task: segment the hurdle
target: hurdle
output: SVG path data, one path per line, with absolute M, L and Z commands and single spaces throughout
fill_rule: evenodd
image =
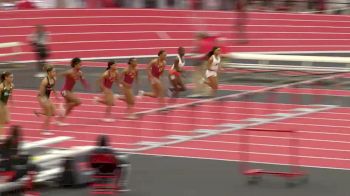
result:
M 229 99 L 237 99 L 254 94 L 259 93 L 270 91 L 275 91 L 279 89 L 290 87 L 310 84 L 325 80 L 340 78 L 341 77 L 345 75 L 343 74 L 350 73 L 345 71 L 339 73 L 328 76 L 306 80 L 304 80 L 297 82 L 268 87 L 260 89 L 242 92 L 240 93 L 227 95 L 213 98 L 209 99 L 204 99 L 192 102 L 172 105 L 154 109 L 139 112 L 133 113 L 139 117 L 148 114 L 152 114 L 160 112 L 166 111 L 183 107 L 194 106 L 205 103 L 213 101 L 217 101 Z
M 260 180 L 262 180 L 262 176 L 267 175 L 271 175 L 287 179 L 286 180 L 286 186 L 294 186 L 301 183 L 308 181 L 308 173 L 302 170 L 300 166 L 299 148 L 299 143 L 298 132 L 293 130 L 275 129 L 246 128 L 242 130 L 239 136 L 239 155 L 240 159 L 239 166 L 240 171 L 243 175 L 247 176 L 248 183 L 251 184 L 259 183 Z M 249 165 L 250 159 L 250 132 L 265 132 L 280 133 L 289 134 L 290 138 L 288 142 L 289 142 L 289 150 L 288 148 L 289 156 L 289 171 L 284 171 L 260 169 L 251 168 Z
M 331 74 L 334 73 L 345 73 L 350 72 L 350 68 L 338 67 L 335 70 L 334 67 L 327 67 L 309 66 L 305 66 L 285 65 L 277 65 L 263 64 L 259 64 L 259 67 L 257 67 L 257 64 L 253 64 L 233 63 L 227 63 L 223 66 L 228 68 L 245 69 L 253 69 L 266 70 L 285 71 L 309 72 L 319 72 Z

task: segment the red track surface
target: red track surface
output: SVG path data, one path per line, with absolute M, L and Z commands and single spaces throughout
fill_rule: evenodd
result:
M 166 137 L 172 135 L 191 136 L 196 135 L 195 130 L 200 129 L 208 129 L 212 130 L 223 129 L 216 125 L 227 123 L 234 123 L 240 120 L 256 117 L 264 118 L 268 114 L 283 112 L 287 112 L 292 109 L 303 107 L 298 105 L 286 104 L 257 103 L 237 102 L 209 102 L 194 108 L 182 108 L 172 111 L 166 115 L 147 115 L 136 122 L 122 119 L 125 109 L 125 104 L 118 101 L 113 110 L 113 114 L 118 120 L 114 123 L 104 123 L 100 121 L 104 114 L 104 106 L 92 104 L 93 94 L 79 94 L 83 101 L 82 105 L 75 110 L 67 120 L 71 125 L 64 127 L 58 127 L 53 125 L 52 129 L 56 135 L 75 136 L 74 140 L 55 145 L 59 147 L 68 147 L 80 145 L 93 145 L 97 136 L 102 133 L 109 135 L 113 146 L 131 151 L 143 147 L 137 144 L 142 141 L 162 142 L 169 141 Z M 261 128 L 291 129 L 299 131 L 301 164 L 307 166 L 349 169 L 350 135 L 349 108 L 336 108 L 328 111 L 310 114 L 306 116 L 288 119 L 259 126 Z M 238 135 L 241 131 L 236 131 L 200 139 L 195 139 L 191 141 L 145 151 L 137 153 L 149 154 L 203 158 L 207 159 L 238 160 Z M 252 144 L 251 161 L 280 164 L 288 164 L 288 135 L 276 133 L 254 133 L 251 140 Z M 25 139 L 30 141 L 45 137 L 40 134 L 41 123 L 33 113 L 33 109 L 39 109 L 36 100 L 36 91 L 16 90 L 14 104 L 11 108 L 12 123 L 22 125 L 25 129 Z M 144 98 L 136 104 L 137 111 L 149 110 L 159 106 L 155 99 Z M 181 99 L 176 99 L 177 104 L 195 101 L 191 99 Z
M 159 48 L 165 48 L 170 53 L 174 53 L 179 45 L 189 48 L 193 46 L 193 39 L 195 32 L 204 30 L 212 32 L 219 32 L 230 39 L 235 43 L 236 35 L 233 25 L 236 14 L 229 12 L 202 12 L 167 10 L 127 10 L 123 9 L 107 10 L 73 10 L 55 10 L 0 12 L 0 42 L 18 41 L 27 43 L 27 37 L 33 30 L 33 26 L 37 24 L 44 24 L 52 34 L 52 59 L 68 59 L 74 56 L 89 57 L 132 56 L 141 55 L 154 55 Z M 231 51 L 311 51 L 350 50 L 350 27 L 347 25 L 350 19 L 348 16 L 340 16 L 297 14 L 255 13 L 250 13 L 247 29 L 250 41 L 248 45 L 236 45 L 230 46 Z M 26 54 L 22 56 L 20 60 L 33 60 L 34 56 L 28 44 L 22 48 Z
M 87 57 L 154 55 L 159 48 L 164 48 L 173 54 L 179 45 L 191 47 L 193 34 L 200 30 L 220 32 L 231 39 L 236 39 L 232 26 L 235 15 L 228 12 L 203 12 L 147 10 L 44 10 L 36 11 L 0 12 L 0 42 L 18 41 L 25 42 L 28 34 L 32 32 L 32 26 L 40 23 L 46 25 L 52 34 L 52 59 L 66 59 L 74 56 Z M 77 108 L 66 121 L 72 125 L 65 127 L 51 127 L 56 135 L 74 136 L 74 140 L 57 145 L 57 147 L 67 147 L 79 145 L 94 145 L 96 136 L 102 133 L 109 134 L 114 147 L 132 151 L 142 147 L 138 143 L 144 141 L 162 142 L 167 141 L 166 137 L 171 135 L 192 136 L 198 134 L 193 130 L 204 129 L 220 129 L 217 125 L 237 122 L 241 120 L 256 117 L 264 118 L 268 114 L 288 111 L 302 106 L 287 104 L 232 102 L 218 102 L 204 104 L 194 108 L 182 108 L 172 111 L 166 115 L 147 115 L 138 121 L 122 120 L 126 105 L 119 101 L 112 111 L 118 120 L 114 123 L 104 123 L 100 121 L 104 114 L 104 106 L 92 104 L 93 94 L 79 94 L 84 104 Z M 350 50 L 350 29 L 347 25 L 350 17 L 344 16 L 256 13 L 251 13 L 248 26 L 249 44 L 231 46 L 232 51 L 279 51 Z M 325 112 L 321 112 L 260 126 L 260 128 L 277 128 L 290 129 L 299 131 L 300 143 L 301 164 L 307 166 L 349 169 L 350 137 L 349 108 L 337 108 Z M 238 160 L 237 144 L 239 131 L 236 131 L 141 152 L 147 154 L 205 158 L 209 159 Z M 25 129 L 25 139 L 30 141 L 45 137 L 40 134 L 41 123 L 32 111 L 38 108 L 35 91 L 15 90 L 15 105 L 11 107 L 12 123 L 22 125 Z M 252 138 L 252 161 L 279 164 L 288 164 L 287 147 L 287 135 L 275 133 L 253 133 Z M 282 89 L 285 93 L 327 94 L 347 96 L 349 91 L 331 91 L 319 89 Z M 149 110 L 159 106 L 155 99 L 144 98 L 136 104 L 137 111 Z M 222 85 L 221 88 L 227 90 L 247 90 L 261 87 Z M 21 57 L 21 60 L 34 60 L 29 45 L 22 48 L 27 54 Z M 175 99 L 176 103 L 192 102 L 194 99 Z M 166 33 L 169 39 L 161 38 L 159 33 Z

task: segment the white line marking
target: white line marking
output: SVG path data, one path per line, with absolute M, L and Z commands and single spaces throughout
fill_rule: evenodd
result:
M 182 26 L 197 26 L 218 27 L 233 27 L 233 24 L 222 24 L 214 23 L 216 24 L 210 23 L 201 24 L 195 23 L 186 23 L 188 24 L 180 23 L 176 24 L 166 23 L 117 23 L 99 23 L 95 24 L 72 24 L 50 25 L 46 25 L 46 27 L 76 27 L 105 26 L 109 27 L 114 26 L 162 26 L 160 27 L 169 26 L 179 26 L 180 29 L 181 27 Z M 246 27 L 263 27 L 290 28 L 308 28 L 313 29 L 318 28 L 339 29 L 349 29 L 350 27 L 346 26 L 320 26 L 306 25 L 308 26 L 300 25 L 271 25 L 267 24 L 265 25 L 246 25 Z M 0 29 L 16 29 L 29 28 L 33 28 L 33 26 L 0 26 Z
M 219 132 L 219 130 L 205 129 L 197 129 L 193 131 L 193 132 L 201 134 L 206 134 L 210 133 Z M 189 139 L 188 137 L 187 139 Z
M 285 116 L 289 116 L 289 114 L 287 113 L 272 113 L 274 114 L 269 114 L 265 116 L 282 116 L 280 117 Z
M 164 144 L 162 142 L 158 142 L 146 141 L 141 141 L 135 144 L 138 144 L 136 145 L 149 146 L 156 146 Z
M 245 104 L 261 104 L 257 102 L 228 101 L 224 101 L 234 104 L 237 103 L 237 106 L 225 106 L 225 108 L 233 109 L 233 111 L 241 109 L 259 110 L 264 111 L 262 110 L 285 111 L 289 111 L 296 108 L 286 109 L 282 109 L 276 108 L 272 109 L 268 108 L 269 103 L 262 103 L 261 107 L 245 107 Z M 215 113 L 234 114 L 251 115 L 262 116 L 266 116 L 270 114 L 263 115 L 257 113 L 245 114 L 234 112 L 229 112 L 225 111 L 221 112 L 213 112 L 209 110 L 208 113 Z M 337 108 L 349 109 L 349 113 L 347 112 L 320 112 L 320 113 L 337 115 L 341 114 L 342 115 L 349 115 L 350 111 L 350 107 L 339 107 Z M 99 95 L 92 93 L 77 93 L 78 97 L 79 94 L 84 95 L 91 95 L 91 99 L 85 98 L 80 98 L 81 100 L 92 101 L 94 95 Z M 17 98 L 18 97 L 31 97 L 34 99 L 36 98 L 35 94 L 31 95 L 27 95 L 15 94 Z M 24 101 L 15 99 L 14 101 L 17 102 L 28 103 L 33 104 L 37 104 L 37 101 Z M 106 107 L 100 104 L 90 104 L 84 103 L 85 106 L 102 107 Z M 211 107 L 217 108 L 217 104 L 208 104 L 204 103 L 200 106 Z M 297 107 L 301 107 L 304 105 L 300 105 L 281 103 L 271 105 L 280 105 L 289 105 Z M 203 111 L 189 110 L 177 109 L 177 111 L 181 111 L 186 112 L 186 111 L 197 112 L 201 112 Z M 169 117 L 182 118 L 187 118 L 186 116 L 168 115 Z M 329 120 L 349 121 L 349 119 L 345 118 L 346 119 L 341 118 L 337 119 L 331 119 Z M 41 108 L 25 107 L 16 107 L 14 108 L 33 109 L 39 109 Z M 157 102 L 146 102 L 142 101 L 138 103 L 142 103 L 153 104 L 157 105 Z M 85 111 L 86 112 L 91 112 L 104 113 L 102 112 L 92 111 L 80 110 L 74 110 L 81 112 Z M 153 109 L 153 107 L 136 107 L 142 109 Z M 212 119 L 214 118 L 198 117 L 194 118 L 201 119 Z M 319 120 L 326 119 L 330 118 L 309 118 L 312 119 Z M 220 119 L 227 120 L 233 120 L 230 118 L 221 117 Z M 125 109 L 125 107 L 120 107 L 119 103 L 115 108 Z M 36 93 L 36 91 L 32 90 L 27 90 L 30 92 Z M 163 115 L 159 115 L 155 114 L 152 116 L 165 116 Z M 188 99 L 189 101 L 194 100 L 192 99 Z M 113 113 L 116 114 L 123 114 L 121 113 Z M 16 89 L 15 93 L 19 91 Z M 263 105 L 266 104 L 266 106 Z
M 347 23 L 350 21 L 344 20 L 338 20 L 316 19 L 299 19 L 291 18 L 287 19 L 273 18 L 260 18 L 250 17 L 249 20 L 252 21 L 277 21 L 288 22 L 292 21 L 299 22 L 322 22 L 343 23 Z M 143 16 L 133 15 L 132 16 L 128 15 L 121 15 L 117 16 L 113 15 L 105 15 L 101 16 L 83 16 L 84 19 L 115 19 L 136 18 L 145 18 L 158 19 L 160 16 L 156 15 Z M 59 17 L 49 16 L 47 17 L 36 17 L 14 18 L 4 18 L 0 19 L 0 21 L 10 21 L 17 20 L 21 21 L 26 20 L 40 20 L 61 19 L 80 19 L 83 17 L 81 16 L 61 16 Z M 164 19 L 191 19 L 212 20 L 227 20 L 231 21 L 235 19 L 241 19 L 238 17 L 216 17 L 198 16 L 200 17 L 192 16 L 161 16 Z M 188 20 L 184 20 L 185 22 Z
M 175 133 L 188 133 L 192 131 L 190 130 L 166 129 L 152 128 L 135 127 L 131 126 L 120 126 L 116 125 L 112 126 L 100 125 L 98 126 L 103 128 L 106 127 L 110 128 L 112 127 L 117 128 L 128 129 L 158 131 L 168 133 L 170 134 Z M 346 136 L 350 136 L 350 133 L 339 133 L 332 131 L 327 132 L 325 131 L 321 132 L 317 131 L 304 131 L 300 130 L 299 132 L 302 133 L 314 134 L 319 135 L 333 135 Z M 333 127 L 335 126 L 329 125 L 308 124 L 302 123 L 294 123 L 278 122 L 278 124 L 285 125 L 291 125 L 312 126 L 329 127 Z M 220 130 L 198 129 L 197 129 L 193 131 L 203 133 L 211 133 L 220 131 Z M 34 121 L 29 121 L 17 120 L 13 119 L 14 122 L 24 122 L 38 124 L 42 124 L 42 122 Z M 236 126 L 229 126 L 229 125 L 225 127 L 240 129 L 244 128 L 244 125 Z M 12 113 L 13 114 L 23 116 L 33 115 L 32 114 Z M 71 118 L 76 119 L 88 119 L 90 118 L 82 117 L 77 117 L 71 116 Z M 347 126 L 336 126 L 336 128 L 350 128 Z M 145 123 L 154 123 L 154 121 L 142 121 Z M 234 136 L 237 134 L 223 134 L 226 135 L 230 136 Z M 219 125 L 213 125 L 210 127 L 219 127 Z M 83 125 L 81 124 L 70 124 L 73 125 Z M 316 140 L 319 141 L 323 141 L 321 140 Z M 214 120 L 216 119 L 212 119 L 210 120 Z M 86 132 L 87 134 L 90 132 Z
M 287 35 L 294 34 L 311 34 L 332 35 L 350 35 L 350 33 L 344 32 L 308 32 L 296 31 L 292 32 L 274 31 L 271 32 L 267 31 L 250 31 L 245 33 L 250 34 L 289 34 Z M 52 33 L 49 35 L 53 36 L 68 35 L 91 35 L 102 34 L 100 35 L 107 34 L 135 34 L 150 33 L 154 33 L 154 31 L 126 31 L 110 32 L 106 32 L 102 31 L 104 32 L 89 32 L 69 33 L 71 32 L 63 33 Z M 198 31 L 194 31 L 190 30 L 188 31 L 158 31 L 156 32 L 167 33 L 195 33 Z M 29 36 L 27 34 L 23 34 L 17 35 L 7 34 L 9 35 L 0 35 L 0 37 L 25 37 Z M 224 33 L 228 34 L 237 33 L 236 31 L 220 31 L 220 33 Z M 216 33 L 213 31 L 208 31 L 208 33 Z M 322 51 L 310 51 L 313 52 L 324 52 Z M 300 51 L 296 51 L 294 52 L 298 52 Z
M 158 31 L 156 32 L 159 38 L 163 40 L 169 40 L 167 41 L 175 40 L 182 41 L 189 40 L 187 41 L 192 40 L 194 39 L 171 39 L 171 37 L 166 33 L 168 32 L 162 31 Z
M 225 133 L 234 131 L 239 130 L 236 128 L 227 128 L 229 129 L 225 129 L 218 131 L 216 131 L 212 133 L 205 134 L 202 136 L 193 137 L 185 139 L 172 141 L 168 142 L 164 142 L 163 144 L 158 146 L 154 146 L 146 147 L 139 149 L 140 150 L 144 151 L 152 149 L 157 148 L 164 146 L 168 146 L 184 142 L 190 141 L 194 139 L 197 139 L 212 136 Z M 336 106 L 326 106 L 323 108 L 314 109 L 313 111 L 308 111 L 292 114 L 288 117 L 279 117 L 271 119 L 266 119 L 265 121 L 253 123 L 252 124 L 244 125 L 243 129 L 244 128 L 252 127 L 261 125 L 274 122 L 275 121 L 279 121 L 294 117 L 301 116 L 313 113 L 319 112 L 324 110 L 328 110 L 334 108 L 336 108 Z
M 181 139 L 186 139 L 192 136 L 178 135 L 170 135 L 165 137 L 168 139 L 178 140 Z
M 340 144 L 350 144 L 350 141 L 328 140 L 313 139 L 307 138 L 299 138 L 300 141 L 305 141 L 306 143 L 310 141 L 315 142 L 335 143 Z M 130 137 L 150 139 L 159 139 L 159 137 L 146 136 L 134 135 L 121 134 L 109 133 L 103 133 L 106 135 L 113 137 L 121 138 L 122 137 Z M 54 132 L 61 133 L 59 132 L 66 133 L 84 134 L 93 135 L 100 135 L 100 133 L 94 132 L 73 131 L 61 130 L 50 130 Z M 260 138 L 275 139 L 279 139 L 290 140 L 290 138 L 288 137 L 276 136 L 264 136 L 251 134 L 250 137 L 253 138 Z M 227 141 L 207 140 L 198 138 L 200 139 L 195 139 L 191 141 L 209 142 L 228 143 L 233 143 L 235 142 Z M 118 145 L 118 144 L 134 146 L 136 144 L 132 143 L 127 143 L 115 142 L 113 143 Z M 96 142 L 94 137 L 94 140 L 81 140 L 73 139 L 72 141 L 92 142 Z M 241 135 L 239 134 L 223 134 L 223 135 L 239 137 Z M 26 130 L 39 131 L 41 131 L 41 129 L 31 128 L 26 128 Z M 303 146 L 305 147 L 299 147 L 301 148 L 310 149 L 308 148 L 312 149 L 314 147 L 307 147 Z M 257 143 L 252 143 L 252 145 L 259 145 L 261 144 Z M 39 139 L 45 138 L 44 136 L 42 137 L 32 137 L 35 138 L 41 138 Z M 333 149 L 337 151 L 339 150 L 342 151 L 345 149 Z M 24 136 L 30 138 L 33 136 Z M 136 149 L 128 149 L 132 151 Z M 327 148 L 323 150 L 327 150 L 330 148 Z M 183 138 L 187 138 L 185 135 Z M 267 145 L 268 146 L 272 144 L 270 144 L 266 144 Z M 10 127 L 6 127 L 4 128 L 8 128 Z M 266 145 L 262 144 L 261 145 Z
M 260 104 L 257 102 L 250 102 L 228 101 L 224 101 L 223 103 L 227 102 L 233 104 L 237 103 L 237 106 L 229 106 L 225 105 L 225 108 L 230 109 L 234 109 L 241 108 L 262 110 L 275 111 L 289 111 L 290 109 L 294 109 L 296 108 L 284 109 L 274 108 L 272 109 L 267 107 L 270 105 L 276 106 L 281 105 L 288 105 L 298 107 L 302 107 L 306 105 L 289 104 L 277 103 L 278 104 L 270 103 L 261 103 L 261 107 L 252 108 L 248 107 L 248 108 L 244 107 L 244 104 Z M 34 101 L 36 97 L 35 95 L 25 95 L 17 94 L 16 88 L 14 94 L 18 97 L 32 97 L 33 101 L 20 100 L 15 98 L 14 101 L 16 102 L 25 103 L 29 103 L 34 104 L 39 102 Z M 204 106 L 208 108 L 217 108 L 218 104 L 220 104 L 220 102 L 216 102 L 206 103 L 204 102 L 199 105 Z M 210 109 L 205 112 L 212 113 L 217 113 L 234 114 L 238 114 L 235 112 L 221 111 L 215 112 L 217 111 L 210 111 Z M 176 109 L 179 111 L 185 111 L 198 112 L 202 113 L 202 111 L 198 111 L 194 109 L 190 108 L 186 108 L 188 109 Z M 89 106 L 98 107 L 102 107 L 104 108 L 105 106 L 101 104 L 92 104 L 84 103 L 84 105 Z M 156 102 L 154 102 L 141 101 L 137 103 L 143 104 L 145 103 L 154 105 L 156 106 L 160 104 Z M 84 101 L 88 101 L 92 103 L 94 97 L 90 96 L 92 97 L 90 98 L 79 98 Z M 156 107 L 136 107 L 139 109 L 153 109 Z M 115 108 L 124 108 L 126 107 L 121 107 L 119 103 Z M 195 101 L 198 99 L 188 99 L 189 103 L 191 102 L 189 101 Z M 124 103 L 121 105 L 125 106 L 125 103 L 121 101 L 117 101 L 120 103 Z M 92 95 L 97 96 L 101 94 L 95 94 L 91 93 L 91 94 Z M 14 107 L 18 107 L 16 106 L 14 105 Z M 241 91 L 244 92 L 246 91 Z
M 247 119 L 241 120 L 244 122 L 265 122 L 265 121 L 270 119 L 265 118 L 249 118 Z M 289 115 L 285 117 L 291 116 Z
M 218 127 L 227 127 L 225 128 L 229 127 L 231 128 L 242 129 L 244 126 L 244 124 L 229 123 L 225 123 L 223 124 L 219 124 Z M 242 121 L 245 120 L 244 118 Z M 263 116 L 265 115 L 260 115 Z
M 284 111 L 289 111 L 292 109 L 296 109 L 296 108 L 305 106 L 305 105 L 286 103 L 271 103 L 242 101 L 224 100 L 226 101 L 223 102 L 232 104 L 236 104 L 239 106 L 225 106 L 225 108 L 235 109 L 240 108 L 259 110 L 263 110 Z M 19 89 L 15 89 L 15 92 L 16 96 L 14 97 L 32 97 L 33 99 L 34 100 L 36 97 L 37 90 Z M 80 97 L 81 100 L 89 101 L 93 102 L 93 97 L 96 96 L 100 95 L 100 93 L 91 93 L 77 92 L 75 93 L 79 96 L 92 96 L 89 98 L 82 98 Z M 267 107 L 270 105 L 277 106 L 279 105 L 284 106 L 295 106 L 295 108 L 286 109 L 274 108 L 272 109 Z M 202 103 L 201 106 L 212 107 L 216 108 L 218 104 L 214 104 Z M 158 102 L 151 101 L 140 101 L 137 103 L 141 103 L 154 104 L 158 105 Z M 261 104 L 261 107 L 250 107 L 246 108 L 244 104 L 250 104 L 257 105 Z M 104 107 L 103 105 L 99 104 L 88 104 L 84 103 L 84 105 L 98 107 Z M 21 93 L 21 91 L 33 93 L 34 94 L 29 95 L 25 95 L 19 94 L 17 93 Z M 24 101 L 20 100 L 14 99 L 14 101 L 34 103 L 38 103 L 35 101 Z M 196 100 L 198 99 L 184 98 L 179 98 L 183 100 L 190 101 Z M 349 113 L 325 112 L 320 112 L 322 113 L 343 114 L 349 114 Z M 349 112 L 350 112 L 350 107 L 337 107 L 340 108 L 345 109 L 349 109 Z M 142 107 L 145 109 L 152 109 L 152 107 Z M 235 112 L 231 113 L 226 113 L 229 114 L 238 114 Z M 183 111 L 189 111 L 187 110 L 180 110 Z M 238 105 L 241 104 L 241 106 Z M 266 115 L 261 115 L 264 116 Z M 346 120 L 348 119 L 343 119 Z

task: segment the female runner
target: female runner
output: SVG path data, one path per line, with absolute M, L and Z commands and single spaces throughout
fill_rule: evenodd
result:
M 49 131 L 50 121 L 53 116 L 55 116 L 55 107 L 50 98 L 51 92 L 53 92 L 57 100 L 57 98 L 58 98 L 55 91 L 54 92 L 54 87 L 56 83 L 56 71 L 52 66 L 48 66 L 47 68 L 46 66 L 47 76 L 42 81 L 39 87 L 38 100 L 39 103 L 42 109 L 42 112 L 34 111 L 34 112 L 37 116 L 42 115 L 46 116 L 45 117 L 45 118 L 43 126 L 42 134 L 46 135 L 50 135 L 53 133 Z
M 119 77 L 117 69 L 117 64 L 113 61 L 109 61 L 107 65 L 106 71 L 102 74 L 98 81 L 99 87 L 103 94 L 101 98 L 95 97 L 96 101 L 103 104 L 107 106 L 106 109 L 105 118 L 101 121 L 108 122 L 113 122 L 116 120 L 112 118 L 111 111 L 112 111 L 112 107 L 114 104 L 114 98 L 112 89 L 113 83 L 118 83 L 119 81 Z
M 213 49 L 209 52 L 207 56 L 208 58 L 207 65 L 207 69 L 205 73 L 206 79 L 207 80 L 203 82 L 206 84 L 210 87 L 211 87 L 211 94 L 212 96 L 216 95 L 216 94 L 218 87 L 217 72 L 218 72 L 221 61 L 221 49 L 218 47 L 213 47 Z
M 138 72 L 136 66 L 137 68 L 137 62 L 136 58 L 130 58 L 128 62 L 128 66 L 122 73 L 122 75 L 121 84 L 124 96 L 119 97 L 119 98 L 127 103 L 127 118 L 132 119 L 134 119 L 138 118 L 133 114 L 133 108 L 135 104 L 135 98 L 132 91 L 132 86 L 135 79 L 137 83 L 138 81 Z
M 151 84 L 152 90 L 152 92 L 144 92 L 143 94 L 142 90 L 140 95 L 142 95 L 147 96 L 155 98 L 159 98 L 161 104 L 164 104 L 164 88 L 160 79 L 164 71 L 166 63 L 166 58 L 167 54 L 164 50 L 160 50 L 158 53 L 158 58 L 152 60 L 148 65 L 148 77 Z
M 62 95 L 65 101 L 63 108 L 61 106 L 62 114 L 57 123 L 62 126 L 67 124 L 62 122 L 71 112 L 75 107 L 80 105 L 81 103 L 80 99 L 77 97 L 73 91 L 73 89 L 75 85 L 78 80 L 82 83 L 86 90 L 87 89 L 89 88 L 87 81 L 86 81 L 83 76 L 83 72 L 79 69 L 81 69 L 81 59 L 76 57 L 71 60 L 71 69 L 67 71 L 62 74 L 65 78 L 65 82 L 63 87 L 61 91 L 61 95 Z
M 9 99 L 12 99 L 12 92 L 14 88 L 13 79 L 13 74 L 9 72 L 4 72 L 1 74 L 0 89 L 0 137 L 3 137 L 3 126 L 10 121 L 9 110 L 8 112 L 7 104 Z
M 173 87 L 169 89 L 171 93 L 171 96 L 175 97 L 178 96 L 179 92 L 184 91 L 186 90 L 185 86 L 182 80 L 181 75 L 183 72 L 183 68 L 185 64 L 184 56 L 185 54 L 185 50 L 183 47 L 179 47 L 178 49 L 178 53 L 177 57 L 174 62 L 174 63 L 169 72 L 169 79 Z

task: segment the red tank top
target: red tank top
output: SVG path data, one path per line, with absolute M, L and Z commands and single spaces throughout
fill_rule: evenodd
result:
M 78 76 L 72 77 L 71 75 L 67 75 L 65 79 L 65 82 L 62 90 L 65 90 L 72 91 L 73 88 L 76 82 L 76 80 L 80 79 L 80 77 Z
M 114 82 L 115 82 L 116 78 L 115 76 L 113 77 L 112 78 L 108 72 L 108 74 L 105 78 L 104 76 L 104 80 L 103 83 L 106 88 L 111 89 Z
M 152 74 L 154 77 L 159 78 L 163 72 L 164 70 L 164 65 L 160 65 L 159 60 L 157 64 L 153 64 L 152 67 Z
M 135 71 L 136 72 L 130 71 L 125 71 L 124 74 L 124 82 L 130 85 L 132 85 L 133 82 L 135 77 L 137 76 L 137 72 Z

